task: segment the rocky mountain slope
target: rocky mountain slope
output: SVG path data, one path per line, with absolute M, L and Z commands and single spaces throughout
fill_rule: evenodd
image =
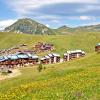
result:
M 5 31 L 10 32 L 22 33 L 35 34 L 41 34 L 41 35 L 45 34 L 50 35 L 55 34 L 54 31 L 44 25 L 37 22 L 31 19 L 27 18 L 23 19 L 20 19 L 16 22 L 10 26 L 9 26 L 5 28 Z

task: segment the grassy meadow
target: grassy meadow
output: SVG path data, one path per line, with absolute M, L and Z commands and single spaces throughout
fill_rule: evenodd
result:
M 52 52 L 57 52 L 61 54 L 61 55 L 67 50 L 77 49 L 81 49 L 85 51 L 86 52 L 86 56 L 82 58 L 77 59 L 67 62 L 55 64 L 46 65 L 42 65 L 47 69 L 43 69 L 42 72 L 38 72 L 37 67 L 38 66 L 32 66 L 21 68 L 19 68 L 21 75 L 18 76 L 10 79 L 7 79 L 0 81 L 0 100 L 99 100 L 100 96 L 100 54 L 94 52 L 94 47 L 96 43 L 100 42 L 100 33 L 86 33 L 82 32 L 84 33 L 77 33 L 69 35 L 65 35 L 45 36 L 37 36 L 39 35 L 34 36 L 25 34 L 5 33 L 0 33 L 0 49 L 4 48 L 8 48 L 15 45 L 24 43 L 29 45 L 29 48 L 37 42 L 50 42 L 54 44 L 56 49 Z
M 81 49 L 89 53 L 94 51 L 94 47 L 96 44 L 96 43 L 100 42 L 100 34 L 99 32 L 95 33 L 90 33 L 92 32 L 88 33 L 84 32 L 82 34 L 82 32 L 80 33 L 75 33 L 68 35 L 49 35 L 51 36 L 47 35 L 33 35 L 23 34 L 7 33 L 0 33 L 0 49 L 3 49 L 18 45 L 19 44 L 28 44 L 29 48 L 31 47 L 38 42 L 48 42 L 53 43 L 56 49 L 55 52 L 57 52 L 61 54 L 62 54 L 67 50 L 77 49 Z

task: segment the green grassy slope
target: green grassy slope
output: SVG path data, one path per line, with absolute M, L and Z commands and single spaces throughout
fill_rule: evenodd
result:
M 22 73 L 22 75 L 12 79 L 8 79 L 1 82 L 0 85 L 0 99 L 5 98 L 5 99 L 8 98 L 8 100 L 14 100 L 12 99 L 18 100 L 22 99 L 23 100 L 41 100 L 39 99 L 48 100 L 61 100 L 59 99 L 66 100 L 99 100 L 100 96 L 99 98 L 100 90 L 99 91 L 100 85 L 99 87 L 100 80 L 100 76 L 99 78 L 100 72 L 100 55 L 94 53 L 94 54 L 86 56 L 86 57 L 75 60 L 61 64 L 50 65 L 46 65 L 47 68 L 40 73 L 38 72 L 36 68 L 31 67 L 27 68 L 24 68 L 20 69 Z
M 5 47 L 12 46 L 16 44 L 17 44 L 16 41 L 19 43 L 26 43 L 30 46 L 36 42 L 39 41 L 46 41 L 53 42 L 56 47 L 56 52 L 59 52 L 61 55 L 65 50 L 74 49 L 81 49 L 87 52 L 87 54 L 85 57 L 68 62 L 60 63 L 62 64 L 57 64 L 45 65 L 46 69 L 41 72 L 41 73 L 38 72 L 36 67 L 20 68 L 20 70 L 22 74 L 21 75 L 11 79 L 7 79 L 2 81 L 0 81 L 0 100 L 8 99 L 9 100 L 99 100 L 100 96 L 99 97 L 100 91 L 100 76 L 99 78 L 100 72 L 100 54 L 95 53 L 94 50 L 94 45 L 98 42 L 100 42 L 100 34 L 98 33 L 78 33 L 73 35 L 59 36 L 38 36 L 34 36 L 19 34 L 21 35 L 15 34 L 11 34 L 5 33 L 4 35 L 0 34 L 0 38 L 4 36 L 5 41 L 4 42 L 2 38 L 1 40 L 0 47 L 4 48 Z M 16 38 L 16 40 L 15 40 L 12 38 Z M 3 42 L 4 46 L 2 44 Z
M 81 49 L 86 51 L 87 52 L 93 52 L 95 44 L 99 42 L 100 42 L 100 33 L 80 33 L 68 35 L 61 35 L 47 36 L 49 35 L 45 36 L 43 36 L 39 35 L 41 36 L 37 35 L 39 36 L 35 35 L 37 36 L 32 35 L 22 34 L 6 33 L 0 33 L 0 49 L 5 48 L 6 48 L 17 45 L 18 44 L 22 44 L 24 43 L 29 45 L 29 47 L 30 47 L 36 43 L 40 41 L 45 42 L 50 42 L 54 44 L 57 52 L 62 53 L 66 51 L 66 50 L 75 49 Z

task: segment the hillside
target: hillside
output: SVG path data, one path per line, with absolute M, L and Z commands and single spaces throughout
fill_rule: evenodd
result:
M 33 45 L 34 43 L 41 42 L 49 42 L 53 44 L 54 44 L 55 47 L 57 52 L 62 53 L 66 51 L 66 50 L 75 49 L 81 49 L 86 51 L 87 52 L 92 52 L 94 49 L 95 44 L 99 42 L 100 42 L 100 33 L 98 32 L 94 33 L 96 32 L 86 32 L 74 34 L 66 35 L 67 36 L 63 35 L 56 35 L 48 36 L 34 35 L 32 36 L 27 34 L 23 34 L 9 33 L 10 34 L 6 33 L 2 33 L 1 31 L 0 36 L 0 49 L 7 48 L 17 45 L 22 44 L 28 44 L 29 47 Z
M 75 30 L 77 31 L 81 31 L 94 32 L 100 32 L 100 24 L 98 24 L 96 25 L 84 26 L 77 27 Z
M 50 35 L 52 36 L 45 35 L 47 36 L 35 35 L 22 34 L 10 33 L 0 33 L 0 49 L 5 48 L 6 48 L 19 44 L 24 44 L 24 43 L 29 45 L 29 47 L 35 43 L 39 41 L 44 42 L 49 42 L 54 44 L 56 48 L 57 49 L 53 52 L 57 52 L 62 55 L 66 50 L 81 49 L 85 51 L 86 52 L 86 56 L 82 58 L 74 60 L 68 62 L 60 63 L 56 64 L 44 65 L 46 69 L 39 73 L 37 69 L 37 66 L 31 66 L 22 68 L 18 68 L 21 73 L 21 75 L 17 76 L 18 77 L 8 79 L 1 81 L 0 82 L 0 100 L 5 100 L 3 99 L 12 100 L 52 100 L 99 100 L 100 96 L 100 89 L 99 91 L 100 85 L 99 86 L 100 80 L 100 54 L 94 52 L 94 47 L 99 41 L 100 43 L 100 33 L 98 32 L 86 32 L 80 33 L 80 32 L 76 34 L 64 35 Z
M 53 32 L 54 31 L 44 25 L 37 22 L 31 19 L 27 18 L 24 19 L 20 19 L 10 26 L 6 27 L 5 30 L 5 31 L 10 32 L 23 33 L 32 34 L 34 34 L 39 35 L 37 34 L 45 35 L 43 34 L 47 35 L 45 34 L 49 35 L 56 34 Z
M 55 28 L 56 33 L 65 35 L 68 34 L 72 34 L 74 31 L 74 29 L 69 27 L 65 25 L 60 27 L 56 29 Z
M 99 100 L 100 96 L 100 89 L 99 91 L 100 85 L 99 87 L 100 79 L 99 75 L 100 73 L 100 55 L 93 53 L 93 54 L 86 56 L 88 57 L 83 58 L 73 61 L 60 64 L 50 65 L 45 65 L 46 69 L 44 70 L 40 73 L 38 72 L 36 67 L 31 67 L 18 69 L 21 71 L 21 75 L 14 78 L 5 80 L 0 82 L 0 100 L 1 100 L 4 98 L 10 100 L 18 100 L 22 99 L 23 100 L 41 100 L 39 99 L 48 100 L 52 100 L 50 99 L 57 100 L 61 99 L 64 100 L 68 100 L 66 99 L 73 100 Z
M 80 32 L 100 32 L 100 24 L 96 25 L 94 25 L 84 26 L 74 27 L 74 28 L 66 26 L 65 25 L 60 27 L 54 31 L 57 31 L 57 33 L 64 34 L 70 34 Z

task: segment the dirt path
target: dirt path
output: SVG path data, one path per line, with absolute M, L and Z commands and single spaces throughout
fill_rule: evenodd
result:
M 0 73 L 0 81 L 8 78 L 11 78 L 21 75 L 21 74 L 20 70 L 16 69 L 15 69 L 11 71 L 13 72 L 7 75 L 1 75 Z

